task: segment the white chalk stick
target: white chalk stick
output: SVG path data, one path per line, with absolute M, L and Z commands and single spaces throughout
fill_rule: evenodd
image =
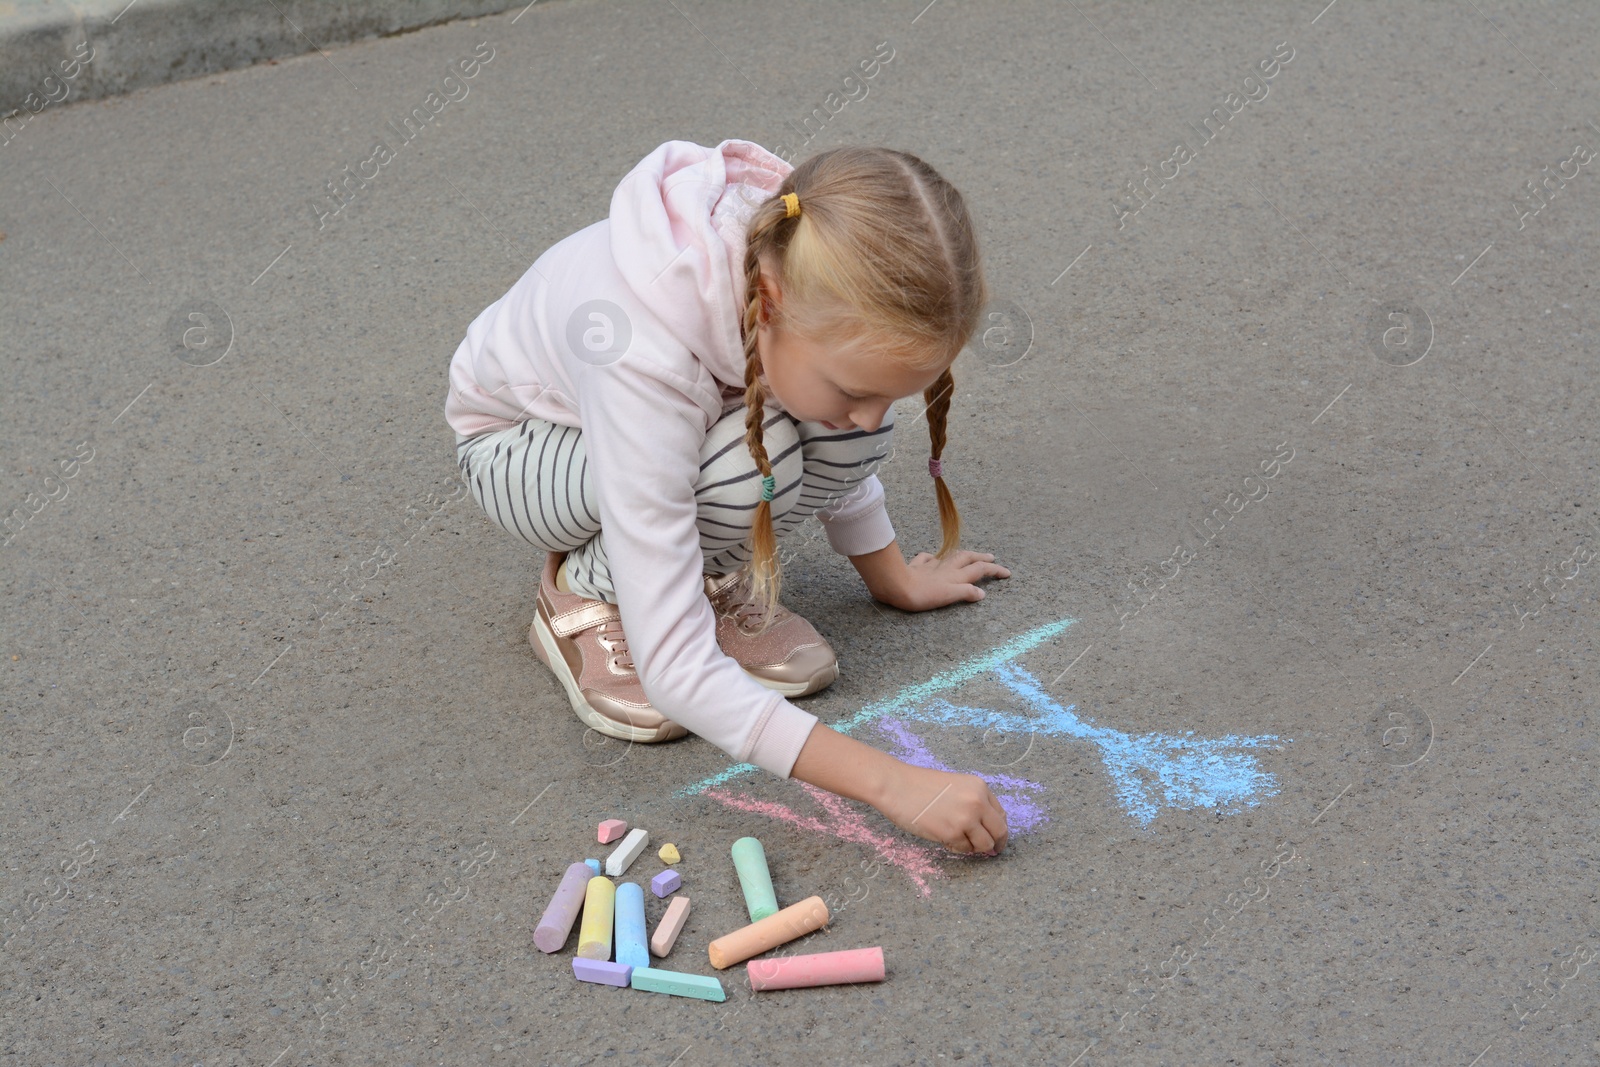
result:
M 649 837 L 648 832 L 642 828 L 633 828 L 611 854 L 606 858 L 604 870 L 607 876 L 614 878 L 622 876 L 648 845 Z

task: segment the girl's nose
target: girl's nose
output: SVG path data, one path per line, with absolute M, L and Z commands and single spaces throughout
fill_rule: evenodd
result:
M 874 432 L 878 430 L 892 401 L 879 404 L 872 407 L 851 412 L 851 421 L 859 428 L 868 432 Z

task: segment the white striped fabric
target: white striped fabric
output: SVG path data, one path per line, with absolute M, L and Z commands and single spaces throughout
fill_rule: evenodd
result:
M 531 419 L 510 428 L 468 438 L 456 435 L 460 468 L 478 502 L 492 520 L 533 547 L 546 551 L 568 551 L 567 574 L 573 593 L 616 604 L 582 432 L 577 428 Z M 764 442 L 776 482 L 772 511 L 775 535 L 780 539 L 808 517 L 842 499 L 873 472 L 889 453 L 894 414 L 891 407 L 877 431 L 831 430 L 818 422 L 798 422 L 782 411 L 770 413 L 764 423 Z M 730 574 L 750 559 L 749 539 L 755 511 L 760 501 L 761 478 L 744 440 L 744 406 L 727 411 L 708 433 L 701 451 L 700 475 L 696 485 L 699 529 L 707 574 Z

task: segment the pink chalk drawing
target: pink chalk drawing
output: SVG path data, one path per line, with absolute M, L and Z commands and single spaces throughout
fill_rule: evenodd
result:
M 826 812 L 827 821 L 798 814 L 786 805 L 757 799 L 747 794 L 714 787 L 705 789 L 701 794 L 733 808 L 781 820 L 801 829 L 872 847 L 882 860 L 899 868 L 915 883 L 923 897 L 932 894 L 928 879 L 941 877 L 943 873 L 933 860 L 940 850 L 933 847 L 914 844 L 873 830 L 866 822 L 864 816 L 841 797 L 806 783 L 800 783 L 805 792 Z

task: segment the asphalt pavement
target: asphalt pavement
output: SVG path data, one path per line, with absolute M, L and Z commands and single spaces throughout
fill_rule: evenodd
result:
M 1600 9 L 1574 3 L 1143 5 L 1124 3 L 545 3 L 37 112 L 0 145 L 0 485 L 4 486 L 0 852 L 0 1061 L 7 1065 L 640 1064 L 1436 1064 L 1456 1067 L 1600 1063 L 1600 912 L 1595 904 L 1600 458 L 1596 445 L 1600 107 L 1592 61 Z M 906 759 L 987 775 L 1011 813 L 1012 846 L 995 860 L 943 855 L 861 806 L 737 767 L 700 739 L 631 748 L 586 731 L 526 642 L 541 561 L 463 498 L 443 413 L 447 364 L 468 324 L 554 242 L 604 216 L 617 180 L 662 141 L 753 139 L 796 160 L 841 143 L 885 144 L 921 155 L 962 189 L 977 219 L 995 306 L 958 364 L 944 466 L 970 546 L 1012 568 L 980 601 L 912 615 L 876 602 L 814 527 L 790 545 L 784 600 L 831 640 L 842 677 L 801 706 Z M 669 840 L 694 909 L 667 966 L 710 975 L 706 943 L 748 921 L 727 849 L 742 835 L 763 840 L 780 904 L 821 895 L 833 921 L 786 952 L 883 946 L 883 983 L 757 994 L 733 967 L 722 1004 L 586 984 L 531 942 L 537 918 L 569 863 L 606 854 L 594 827 L 615 816 L 652 833 L 633 874 L 650 879 Z M 903 400 L 883 481 L 907 556 L 939 540 L 919 403 Z M 419 107 L 433 117 L 350 197 L 328 198 Z

